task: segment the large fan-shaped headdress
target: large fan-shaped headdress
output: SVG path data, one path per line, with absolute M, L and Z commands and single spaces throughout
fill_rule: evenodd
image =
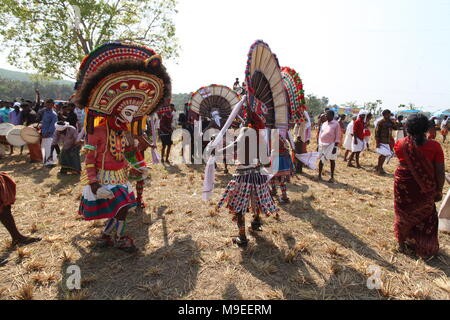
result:
M 143 118 L 157 110 L 161 106 L 166 105 L 170 102 L 171 90 L 171 82 L 165 68 L 162 64 L 161 57 L 152 50 L 143 46 L 131 43 L 111 42 L 101 46 L 84 58 L 78 73 L 76 87 L 76 100 L 77 104 L 88 109 L 87 128 L 88 132 L 92 131 L 95 117 L 104 117 L 115 116 L 124 108 L 131 105 L 139 107 L 133 120 L 132 127 L 140 133 L 142 132 Z
M 288 114 L 288 103 L 281 73 L 281 69 L 277 57 L 272 52 L 267 44 L 259 40 L 252 45 L 249 53 L 246 71 L 247 100 L 247 105 L 254 114 L 263 114 L 266 128 L 272 128 L 287 129 L 289 123 Z
M 189 103 L 190 110 L 205 118 L 211 118 L 214 111 L 218 111 L 221 118 L 226 119 L 228 118 L 232 110 L 233 106 L 239 102 L 239 97 L 237 93 L 228 87 L 214 84 L 207 87 L 203 87 L 191 95 Z
M 306 109 L 306 104 L 302 81 L 299 75 L 295 70 L 288 67 L 282 67 L 281 72 L 288 98 L 289 102 L 290 118 L 290 122 L 295 123 L 300 123 L 305 121 L 305 117 L 304 112 L 307 108 Z

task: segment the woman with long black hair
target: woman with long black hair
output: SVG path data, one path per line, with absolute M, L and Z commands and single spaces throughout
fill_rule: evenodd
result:
M 436 255 L 439 251 L 438 232 L 438 216 L 435 203 L 442 200 L 442 192 L 445 179 L 444 154 L 441 146 L 438 142 L 426 139 L 426 134 L 429 129 L 429 121 L 423 114 L 409 116 L 406 124 L 408 136 L 398 141 L 395 146 L 395 152 L 400 162 L 395 175 L 395 235 L 399 244 L 399 249 L 402 253 L 408 248 L 412 250 L 420 257 L 427 259 Z

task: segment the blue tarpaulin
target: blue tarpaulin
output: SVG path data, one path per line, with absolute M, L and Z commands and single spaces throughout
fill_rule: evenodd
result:
M 400 110 L 396 112 L 399 113 L 410 113 L 414 114 L 415 113 L 419 113 L 423 111 L 417 110 Z
M 444 116 L 449 116 L 450 118 L 450 111 L 448 110 L 440 110 L 442 111 L 438 111 L 432 114 L 432 117 L 440 118 Z

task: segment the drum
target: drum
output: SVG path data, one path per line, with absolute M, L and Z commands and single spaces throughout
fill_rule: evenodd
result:
M 21 130 L 20 135 L 23 140 L 28 144 L 36 144 L 40 142 L 40 135 L 38 131 L 32 126 L 28 126 L 30 127 L 25 127 Z
M 9 144 L 6 139 L 7 132 L 15 126 L 9 123 L 1 123 L 0 126 L 0 144 L 9 145 Z
M 26 127 L 25 126 L 20 125 L 16 126 L 15 126 L 7 132 L 6 137 L 7 142 L 13 146 L 20 147 L 24 146 L 27 143 L 22 139 L 21 134 L 21 130 Z

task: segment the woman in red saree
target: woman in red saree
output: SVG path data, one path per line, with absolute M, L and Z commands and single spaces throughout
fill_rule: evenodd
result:
M 407 127 L 408 136 L 398 141 L 394 148 L 400 163 L 395 174 L 395 184 L 394 188 L 395 200 L 395 235 L 398 242 L 400 251 L 410 248 L 420 257 L 427 259 L 436 255 L 439 251 L 438 232 L 438 216 L 435 203 L 442 200 L 442 192 L 445 179 L 444 156 L 442 148 L 438 142 L 426 139 L 426 134 L 429 128 L 429 121 L 424 115 L 414 115 L 408 118 Z

